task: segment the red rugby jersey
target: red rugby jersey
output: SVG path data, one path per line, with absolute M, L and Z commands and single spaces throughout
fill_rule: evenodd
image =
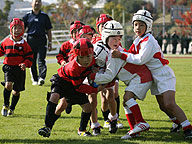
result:
M 21 41 L 17 42 L 16 42 L 15 42 L 11 37 L 7 38 L 1 43 L 0 52 L 0 56 L 6 55 L 5 56 L 3 64 L 12 65 L 12 66 L 16 66 L 22 63 L 24 63 L 27 68 L 28 66 L 28 68 L 32 66 L 33 54 L 31 48 L 27 42 L 23 39 Z
M 56 57 L 57 58 L 57 62 L 61 65 L 61 64 L 64 60 L 66 63 L 70 60 L 68 60 L 70 55 L 69 53 L 73 47 L 74 40 L 73 42 L 72 38 L 71 40 L 64 42 L 61 46 L 59 53 Z
M 76 90 L 77 91 L 81 93 L 85 93 L 89 94 L 93 93 L 97 93 L 97 88 L 95 88 L 89 85 L 85 84 L 83 84 L 84 79 L 91 73 L 92 73 L 92 68 L 95 64 L 95 60 L 93 57 L 91 64 L 87 67 L 83 67 L 78 63 L 77 62 L 75 57 L 74 59 L 70 61 L 64 66 L 58 69 L 58 75 L 63 78 L 63 79 L 72 83 Z

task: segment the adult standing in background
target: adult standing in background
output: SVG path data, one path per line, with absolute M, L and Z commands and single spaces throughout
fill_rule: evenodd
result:
M 177 45 L 179 40 L 179 36 L 177 34 L 176 29 L 171 36 L 172 40 L 173 49 L 172 50 L 172 54 L 176 54 L 177 50 Z
M 23 18 L 25 26 L 26 29 L 27 27 L 27 41 L 28 43 L 31 47 L 34 55 L 33 64 L 31 68 L 32 84 L 33 85 L 43 85 L 46 77 L 47 68 L 45 58 L 46 58 L 47 46 L 47 38 L 48 36 L 48 50 L 51 50 L 52 48 L 52 37 L 51 30 L 52 26 L 49 18 L 47 14 L 41 11 L 42 1 L 40 0 L 32 0 L 32 11 L 28 12 Z M 37 70 L 37 65 L 36 61 L 38 57 L 38 66 L 39 74 Z

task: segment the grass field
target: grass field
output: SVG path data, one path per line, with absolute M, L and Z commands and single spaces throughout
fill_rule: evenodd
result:
M 145 101 L 137 101 L 140 105 L 141 110 L 146 121 L 150 124 L 151 128 L 148 132 L 142 133 L 140 137 L 136 139 L 128 140 L 121 140 L 120 137 L 124 135 L 127 131 L 129 129 L 122 105 L 120 109 L 121 113 L 120 119 L 124 125 L 124 129 L 119 129 L 116 134 L 109 134 L 108 129 L 102 130 L 102 135 L 95 137 L 79 137 L 77 134 L 77 130 L 79 126 L 81 110 L 79 106 L 73 106 L 73 110 L 69 116 L 64 111 L 61 117 L 56 123 L 53 128 L 50 138 L 46 138 L 40 137 L 37 133 L 38 129 L 42 127 L 44 123 L 45 112 L 46 104 L 46 95 L 47 91 L 50 91 L 50 84 L 49 80 L 52 75 L 56 73 L 58 68 L 58 64 L 48 64 L 48 72 L 46 81 L 44 86 L 32 86 L 30 78 L 29 70 L 27 70 L 26 89 L 25 91 L 21 93 L 21 97 L 19 102 L 15 110 L 15 113 L 13 117 L 4 117 L 0 115 L 0 143 L 7 143 L 17 144 L 21 143 L 30 144 L 41 144 L 43 143 L 60 144 L 119 144 L 163 144 L 167 143 L 174 144 L 187 144 L 192 143 L 192 141 L 185 141 L 182 136 L 182 132 L 174 134 L 170 134 L 169 130 L 172 124 L 164 113 L 159 110 L 155 97 L 148 92 L 147 96 Z M 177 80 L 176 91 L 176 101 L 179 106 L 184 110 L 187 117 L 192 123 L 192 116 L 191 107 L 192 99 L 192 58 L 169 58 L 170 63 L 170 67 L 174 70 Z M 120 90 L 119 90 L 121 101 L 125 87 L 123 83 L 120 83 Z M 0 105 L 3 105 L 3 88 L 4 87 L 0 86 Z M 103 124 L 103 120 L 101 116 L 100 105 L 100 99 L 99 101 L 98 109 L 99 111 L 98 115 L 100 124 Z M 3 79 L 3 73 L 4 72 L 0 71 L 0 81 L 4 80 Z M 0 64 L 0 69 L 2 66 Z

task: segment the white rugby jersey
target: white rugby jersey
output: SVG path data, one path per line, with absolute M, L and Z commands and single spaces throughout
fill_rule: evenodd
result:
M 157 41 L 153 36 L 152 34 L 148 33 L 143 37 L 141 38 L 137 37 L 134 41 L 132 45 L 128 51 L 129 52 L 123 52 L 121 59 L 122 59 L 130 63 L 137 64 L 135 65 L 140 65 L 145 64 L 151 71 L 152 72 L 157 69 L 166 65 L 170 62 L 164 58 L 163 54 L 159 45 Z
M 96 84 L 105 84 L 110 82 L 116 77 L 117 77 L 127 85 L 129 84 L 130 80 L 137 76 L 138 75 L 140 79 L 140 83 L 144 83 L 147 82 L 152 81 L 152 76 L 150 71 L 147 67 L 146 65 L 137 65 L 129 63 L 119 58 L 111 58 L 111 54 L 109 52 L 109 56 L 108 59 L 106 63 L 106 67 L 107 66 L 104 73 L 96 73 L 95 77 L 94 82 L 96 82 Z M 94 49 L 97 46 L 104 48 L 108 48 L 103 44 L 101 43 L 97 43 L 94 45 Z M 120 47 L 117 49 L 122 50 L 124 50 Z

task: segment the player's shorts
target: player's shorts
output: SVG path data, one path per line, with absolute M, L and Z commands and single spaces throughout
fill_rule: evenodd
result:
M 21 91 L 25 90 L 25 85 L 26 71 L 20 70 L 22 69 L 18 66 L 12 66 L 5 64 L 2 68 L 2 69 L 4 73 L 4 78 L 5 82 L 13 82 L 13 90 L 17 91 Z
M 60 94 L 60 98 L 61 98 L 65 97 L 66 101 L 71 104 L 73 105 L 76 104 L 82 105 L 88 103 L 89 103 L 88 96 L 84 93 L 77 92 L 71 82 L 66 81 L 57 74 L 55 74 L 55 76 L 54 74 L 50 80 L 52 82 L 51 89 L 51 93 L 58 93 Z
M 169 90 L 175 91 L 176 79 L 175 75 L 173 71 L 169 66 L 166 65 L 164 66 L 163 67 L 156 70 L 151 71 L 152 73 L 153 81 L 151 89 L 151 94 L 154 95 L 159 95 Z
M 141 77 L 137 76 L 135 77 L 132 79 L 131 79 L 129 83 L 125 89 L 125 91 L 130 91 L 134 93 L 136 98 L 140 100 L 144 100 L 146 96 L 147 91 L 149 90 L 152 84 L 152 81 L 143 83 L 141 83 L 140 78 Z

